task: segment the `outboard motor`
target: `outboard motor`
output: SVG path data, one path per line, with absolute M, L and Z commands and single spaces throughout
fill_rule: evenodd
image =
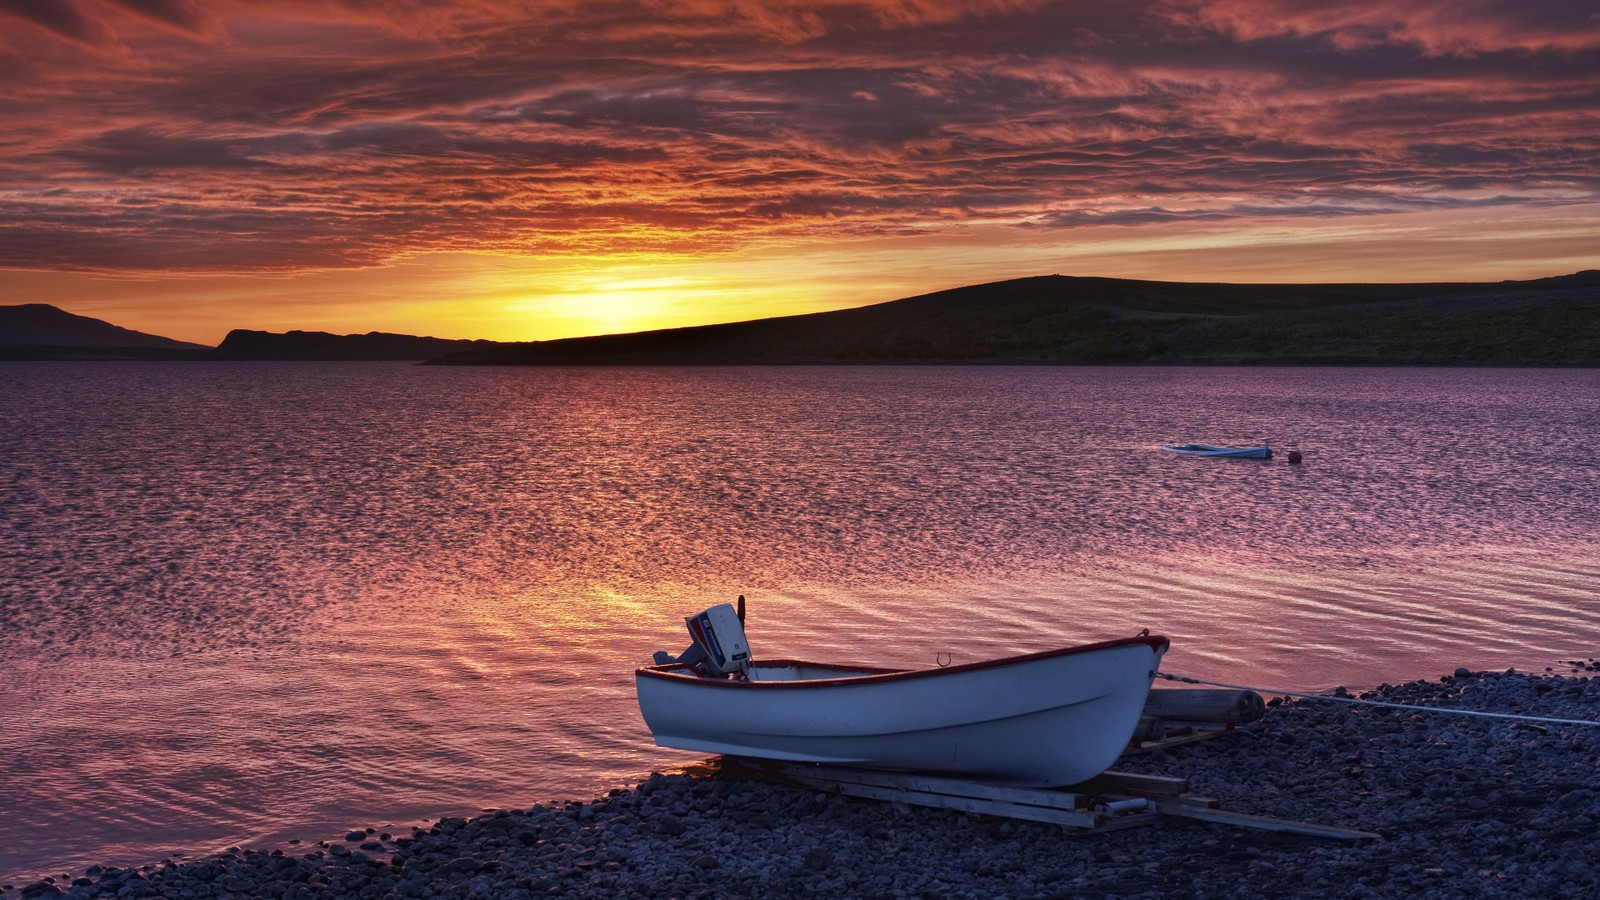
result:
M 743 627 L 742 618 L 732 605 L 724 603 L 712 607 L 684 620 L 694 643 L 676 658 L 661 650 L 654 654 L 654 664 L 663 665 L 674 663 L 691 667 L 700 675 L 721 678 L 732 674 L 736 677 L 743 677 L 750 664 L 751 655 Z

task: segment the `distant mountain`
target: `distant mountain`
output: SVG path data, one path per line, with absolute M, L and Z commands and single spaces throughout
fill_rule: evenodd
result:
M 375 332 L 364 334 L 336 335 L 325 332 L 294 331 L 279 333 L 236 329 L 230 332 L 210 358 L 226 360 L 406 360 L 419 361 L 453 352 L 482 350 L 495 346 L 495 342 L 484 340 L 454 340 Z
M 527 343 L 457 340 L 383 333 L 336 335 L 324 332 L 234 330 L 216 349 L 133 331 L 42 304 L 0 307 L 0 359 L 406 360 L 444 365 L 820 364 L 906 363 L 1154 365 L 1495 365 L 1600 366 L 1600 270 L 1548 278 L 1492 283 L 1388 284 L 1207 284 L 1043 276 L 971 286 L 847 310 L 706 326 Z
M 834 312 L 628 334 L 495 345 L 429 360 L 440 365 L 929 363 L 1336 365 L 1600 365 L 1600 270 L 1522 282 L 1414 284 L 1204 284 L 1045 276 L 978 285 Z
M 0 307 L 0 359 L 197 359 L 220 360 L 400 360 L 419 361 L 456 351 L 479 350 L 495 345 L 492 341 L 452 340 L 375 332 L 343 336 L 322 332 L 291 331 L 283 334 L 234 329 L 217 348 L 136 332 L 96 319 L 75 315 L 42 303 Z
M 129 330 L 98 319 L 72 314 L 48 304 L 0 305 L 0 359 L 138 359 L 193 358 L 211 351 L 209 347 Z

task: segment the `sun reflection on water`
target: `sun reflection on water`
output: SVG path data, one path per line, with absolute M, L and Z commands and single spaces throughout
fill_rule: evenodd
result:
M 1584 448 L 1600 443 L 1600 373 L 1466 370 L 632 369 L 453 370 L 386 365 L 70 367 L 8 369 L 0 483 L 0 663 L 0 786 L 38 816 L 0 829 L 21 869 L 43 859 L 140 862 L 158 845 L 205 850 L 283 835 L 286 821 L 312 839 L 368 822 L 403 821 L 594 792 L 694 757 L 653 747 L 634 704 L 631 672 L 655 650 L 685 647 L 684 616 L 746 594 L 755 654 L 916 667 L 1155 631 L 1174 639 L 1165 668 L 1219 680 L 1305 688 L 1371 685 L 1472 668 L 1540 667 L 1600 643 L 1599 468 Z M 1305 465 L 1182 459 L 1155 449 L 1168 439 L 1264 437 L 1305 450 Z M 1456 440 L 1432 443 L 1442 421 Z

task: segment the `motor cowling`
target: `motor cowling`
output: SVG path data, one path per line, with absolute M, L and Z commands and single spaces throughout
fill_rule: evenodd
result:
M 749 668 L 751 655 L 740 616 L 731 604 L 724 603 L 709 608 L 684 620 L 694 643 L 675 659 L 664 652 L 655 653 L 655 663 L 687 665 L 700 674 L 712 677 L 725 677 L 730 674 L 741 675 Z

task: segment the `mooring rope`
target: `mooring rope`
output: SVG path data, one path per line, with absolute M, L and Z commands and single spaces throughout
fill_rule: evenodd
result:
M 1308 699 L 1406 710 L 1418 712 L 1452 714 L 1472 717 L 1501 719 L 1544 724 L 1569 725 L 1600 727 L 1600 721 L 1533 716 L 1452 708 L 1423 706 L 1336 696 L 1311 692 L 1264 688 L 1210 681 L 1165 673 L 1152 673 L 1156 677 L 1175 682 L 1250 691 Z

